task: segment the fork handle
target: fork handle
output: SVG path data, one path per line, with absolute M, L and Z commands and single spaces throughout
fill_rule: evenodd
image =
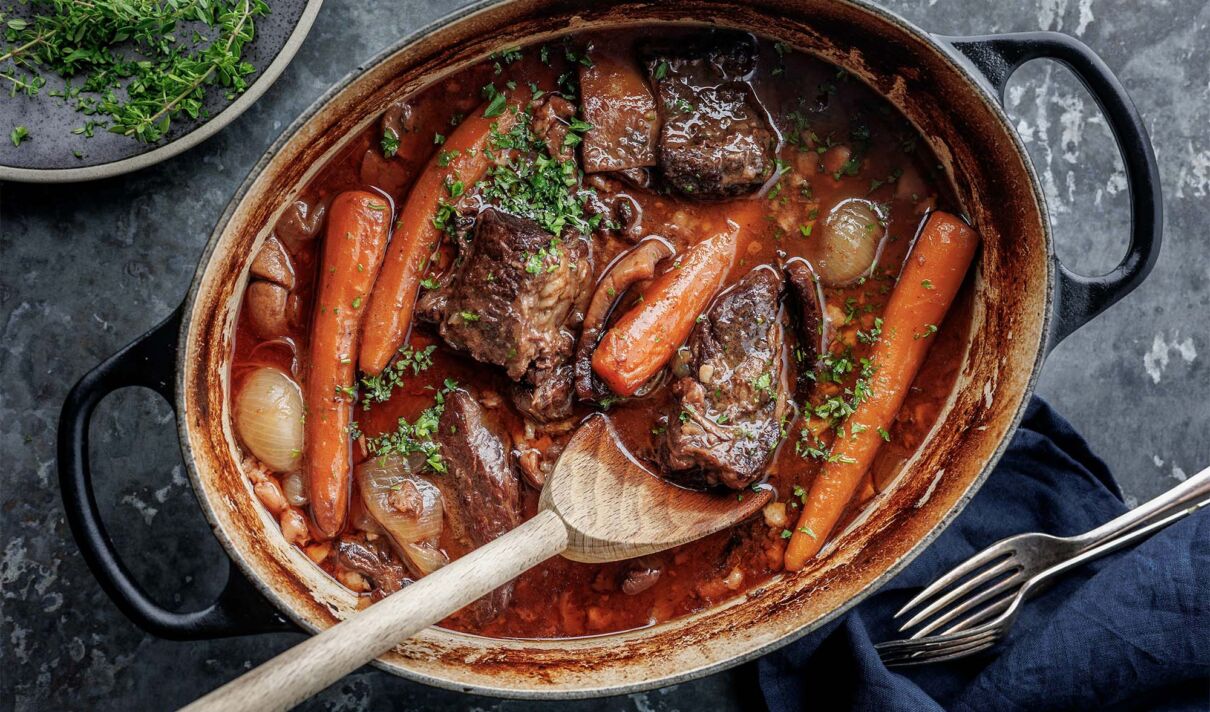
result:
M 1158 520 L 1175 511 L 1210 496 L 1210 468 L 1206 468 L 1155 498 L 1092 530 L 1073 539 L 1084 545 L 1085 549 L 1094 547 L 1106 540 Z
M 1032 589 L 1036 589 L 1042 582 L 1091 561 L 1123 548 L 1128 545 L 1146 538 L 1157 532 L 1205 507 L 1210 506 L 1210 497 L 1205 497 L 1198 501 L 1186 500 L 1183 506 L 1175 506 L 1166 510 L 1167 516 L 1154 518 L 1143 525 L 1127 531 L 1116 537 L 1111 537 L 1085 549 L 1075 556 L 1061 562 L 1037 574 L 1025 583 L 1019 596 L 1028 597 L 1033 595 Z

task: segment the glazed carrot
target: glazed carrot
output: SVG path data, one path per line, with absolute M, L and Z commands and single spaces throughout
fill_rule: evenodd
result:
M 785 569 L 799 571 L 820 549 L 856 493 L 881 444 L 880 430 L 889 428 L 921 366 L 934 334 L 963 282 L 979 242 L 978 235 L 957 217 L 942 212 L 931 213 L 903 268 L 883 316 L 881 338 L 873 348 L 870 360 L 876 370 L 870 386 L 871 395 L 858 406 L 848 420 L 849 435 L 835 439 L 829 458 L 811 486 L 804 508 L 785 553 Z
M 371 288 L 382 261 L 389 235 L 391 213 L 387 200 L 379 195 L 364 191 L 351 191 L 339 194 L 330 204 L 309 346 L 310 368 L 306 382 L 306 408 L 304 467 L 313 516 L 320 531 L 331 538 L 342 529 L 348 508 L 351 461 L 350 427 L 356 394 L 355 366 L 353 362 L 365 308 L 363 303 Z
M 360 369 L 366 374 L 377 375 L 386 367 L 407 336 L 420 283 L 430 258 L 440 245 L 443 233 L 434 221 L 442 202 L 453 202 L 453 185 L 460 184 L 462 189 L 468 189 L 485 175 L 492 162 L 493 149 L 490 143 L 493 126 L 501 134 L 507 134 L 517 119 L 513 109 L 520 108 L 516 91 L 505 91 L 503 107 L 498 101 L 488 103 L 473 112 L 454 130 L 417 178 L 401 209 L 381 272 L 370 296 L 363 329 L 361 350 L 358 358 Z
M 597 375 L 618 395 L 629 396 L 663 367 L 689 335 L 697 318 L 722 286 L 735 259 L 741 232 L 748 229 L 759 213 L 759 200 L 738 202 L 726 228 L 690 248 L 676 266 L 656 278 L 643 294 L 642 301 L 622 317 L 601 339 L 593 355 L 592 366 Z

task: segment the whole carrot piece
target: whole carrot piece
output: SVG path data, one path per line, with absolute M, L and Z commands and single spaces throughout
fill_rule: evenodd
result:
M 368 191 L 349 191 L 338 195 L 330 205 L 309 345 L 309 371 L 306 383 L 306 413 L 304 466 L 313 516 L 318 527 L 326 536 L 333 537 L 342 529 L 348 508 L 351 461 L 350 427 L 356 394 L 355 358 L 366 299 L 379 269 L 389 237 L 391 214 L 387 199 Z
M 871 395 L 857 406 L 847 422 L 849 435 L 836 438 L 827 461 L 814 481 L 785 553 L 784 568 L 795 572 L 816 555 L 853 498 L 883 441 L 879 431 L 889 428 L 923 362 L 937 328 L 957 294 L 972 261 L 979 242 L 978 234 L 959 218 L 939 211 L 931 213 L 908 257 L 884 313 L 881 337 L 873 348 L 871 359 L 875 372 L 870 387 Z
M 501 134 L 507 134 L 515 124 L 520 107 L 514 90 L 502 94 L 504 103 L 497 99 L 482 106 L 462 121 L 420 173 L 400 211 L 391 242 L 380 275 L 370 295 L 358 360 L 360 368 L 366 374 L 377 375 L 386 367 L 406 338 L 411 322 L 419 286 L 430 258 L 440 245 L 444 230 L 435 221 L 442 203 L 453 203 L 457 195 L 468 189 L 485 175 L 498 150 L 491 145 L 492 129 Z
M 735 259 L 741 232 L 749 227 L 759 212 L 759 200 L 737 202 L 735 211 L 722 231 L 698 243 L 685 252 L 675 267 L 658 276 L 645 291 L 641 302 L 624 315 L 602 337 L 592 357 L 592 369 L 615 394 L 630 396 L 664 366 L 689 335 L 697 318 L 722 286 Z

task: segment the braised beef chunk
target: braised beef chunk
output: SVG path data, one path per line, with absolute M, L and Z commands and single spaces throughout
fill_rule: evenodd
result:
M 542 140 L 550 156 L 562 161 L 575 161 L 574 144 L 568 141 L 569 123 L 575 116 L 576 106 L 559 96 L 553 95 L 535 106 L 532 127 L 535 135 Z
M 442 491 L 448 523 L 455 536 L 468 549 L 482 546 L 517 526 L 521 520 L 518 476 L 508 457 L 508 447 L 488 422 L 478 402 L 465 390 L 457 390 L 447 395 L 435 440 L 440 445 L 447 472 L 435 480 Z M 481 625 L 495 618 L 511 601 L 512 583 L 495 590 L 469 607 L 471 617 Z
M 761 476 L 781 437 L 781 419 L 788 409 L 783 360 L 784 327 L 778 310 L 782 279 L 778 272 L 766 266 L 750 271 L 734 288 L 718 297 L 691 334 L 687 343 L 689 374 L 677 380 L 672 386 L 674 409 L 669 413 L 666 447 L 666 464 L 677 479 L 742 489 Z
M 698 199 L 718 199 L 738 196 L 758 190 L 773 173 L 777 139 L 744 79 L 752 70 L 755 62 L 755 44 L 750 36 L 732 33 L 719 33 L 699 42 L 673 48 L 651 49 L 646 53 L 645 64 L 657 95 L 657 104 L 663 120 L 660 137 L 659 165 L 667 182 L 681 193 Z
M 448 472 L 442 477 L 435 479 L 446 493 L 445 504 L 457 513 L 452 523 L 456 536 L 472 546 L 481 546 L 518 525 L 520 519 L 517 475 L 507 457 L 507 448 L 502 438 L 490 424 L 478 402 L 466 390 L 455 390 L 446 397 L 436 439 Z
M 584 134 L 581 149 L 585 172 L 629 171 L 657 165 L 656 149 L 659 133 L 659 117 L 652 92 L 636 60 L 627 47 L 615 47 L 603 42 L 595 45 L 589 53 L 590 63 L 579 66 L 581 109 L 584 119 L 593 127 Z
M 573 384 L 573 367 L 569 360 L 557 366 L 547 369 L 532 369 L 523 381 L 515 386 L 513 392 L 513 400 L 517 408 L 534 420 L 541 422 L 549 422 L 566 418 L 572 415 L 574 389 Z
M 799 395 L 805 395 L 810 389 L 814 382 L 810 375 L 826 341 L 825 320 L 822 309 L 818 279 L 809 263 L 799 257 L 787 262 L 784 267 L 791 293 L 797 344 L 792 352 L 797 373 L 796 388 Z
M 589 242 L 568 227 L 558 239 L 531 220 L 488 207 L 479 215 L 473 237 L 460 243 L 459 262 L 451 276 L 437 289 L 424 294 L 417 307 L 421 317 L 437 323 L 440 335 L 450 346 L 466 352 L 479 361 L 504 367 L 510 379 L 536 384 L 543 380 L 537 372 L 556 369 L 570 358 L 575 340 L 572 331 L 582 318 L 582 310 L 577 308 L 592 278 Z

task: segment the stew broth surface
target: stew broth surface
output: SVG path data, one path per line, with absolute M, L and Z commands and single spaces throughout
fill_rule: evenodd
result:
M 832 397 L 850 398 L 889 297 L 922 220 L 932 209 L 958 210 L 936 160 L 910 124 L 889 103 L 834 66 L 761 38 L 755 43 L 755 69 L 742 81 L 775 133 L 775 167 L 756 194 L 703 202 L 659 183 L 643 189 L 613 173 L 585 175 L 584 187 L 612 200 L 627 195 L 641 216 L 641 230 L 595 230 L 591 236 L 593 287 L 614 259 L 641 237 L 657 235 L 671 243 L 678 257 L 660 262 L 660 273 L 679 268 L 675 262 L 702 239 L 726 230 L 738 207 L 759 210 L 759 221 L 741 233 L 724 291 L 759 265 L 779 266 L 800 257 L 817 268 L 828 259 L 823 238 L 826 218 L 846 200 L 863 200 L 879 217 L 876 267 L 851 285 L 822 287 L 825 353 L 846 356 L 850 364 L 837 383 L 816 381 L 805 394 L 784 383 L 795 404 L 781 424 L 783 435 L 756 486 L 774 488 L 777 507 L 737 527 L 641 560 L 587 565 L 555 557 L 519 577 L 506 609 L 486 622 L 462 611 L 443 623 L 450 628 L 499 637 L 571 637 L 635 629 L 703 610 L 763 583 L 781 571 L 786 544 L 808 490 L 824 460 L 808 451 L 841 435 L 801 412 L 804 402 L 816 407 Z M 480 88 L 536 85 L 546 91 L 577 89 L 576 72 L 596 58 L 639 64 L 647 45 L 683 36 L 688 45 L 704 33 L 662 28 L 619 31 L 607 37 L 573 34 L 558 42 L 507 51 L 399 102 L 381 121 L 358 136 L 304 189 L 273 233 L 288 251 L 293 276 L 284 331 L 270 339 L 246 301 L 237 324 L 231 389 L 237 394 L 257 367 L 278 368 L 306 388 L 308 348 L 324 237 L 324 218 L 316 212 L 345 190 L 366 190 L 381 195 L 396 218 L 416 177 L 444 150 L 442 142 L 462 120 L 488 103 Z M 368 441 L 395 430 L 400 417 L 414 424 L 451 380 L 483 406 L 489 423 L 504 436 L 511 467 L 520 473 L 519 456 L 532 450 L 547 472 L 581 417 L 604 408 L 628 448 L 658 472 L 663 440 L 675 408 L 670 365 L 661 370 L 649 395 L 590 403 L 575 398 L 572 416 L 546 426 L 524 416 L 509 399 L 512 383 L 504 371 L 448 346 L 433 324 L 415 321 L 406 342 L 417 353 L 431 346 L 431 366 L 405 375 L 388 400 L 365 409 L 357 397 L 352 465 L 369 459 Z M 957 377 L 971 320 L 969 283 L 931 338 L 931 348 L 871 467 L 871 477 L 834 531 L 840 531 L 876 492 L 887 487 L 930 430 Z M 335 539 L 323 537 L 287 481 L 289 473 L 272 472 L 249 455 L 249 472 L 267 506 L 281 517 L 288 538 L 368 604 L 382 586 L 340 562 L 336 542 L 342 538 L 375 544 L 410 580 L 416 574 L 373 522 L 355 489 L 344 531 Z M 782 298 L 789 375 L 812 366 L 794 363 L 796 349 L 821 336 L 795 328 L 793 300 Z M 447 237 L 426 274 L 434 280 L 454 269 L 458 251 Z M 445 526 L 435 544 L 452 560 L 467 551 L 466 543 Z M 649 279 L 622 294 L 609 323 L 640 303 Z M 539 488 L 520 477 L 521 517 L 536 513 Z M 287 502 L 265 500 L 274 483 Z M 397 148 L 382 140 L 394 126 Z M 427 471 L 424 475 L 436 481 L 447 475 Z M 749 487 L 724 496 L 744 497 Z

